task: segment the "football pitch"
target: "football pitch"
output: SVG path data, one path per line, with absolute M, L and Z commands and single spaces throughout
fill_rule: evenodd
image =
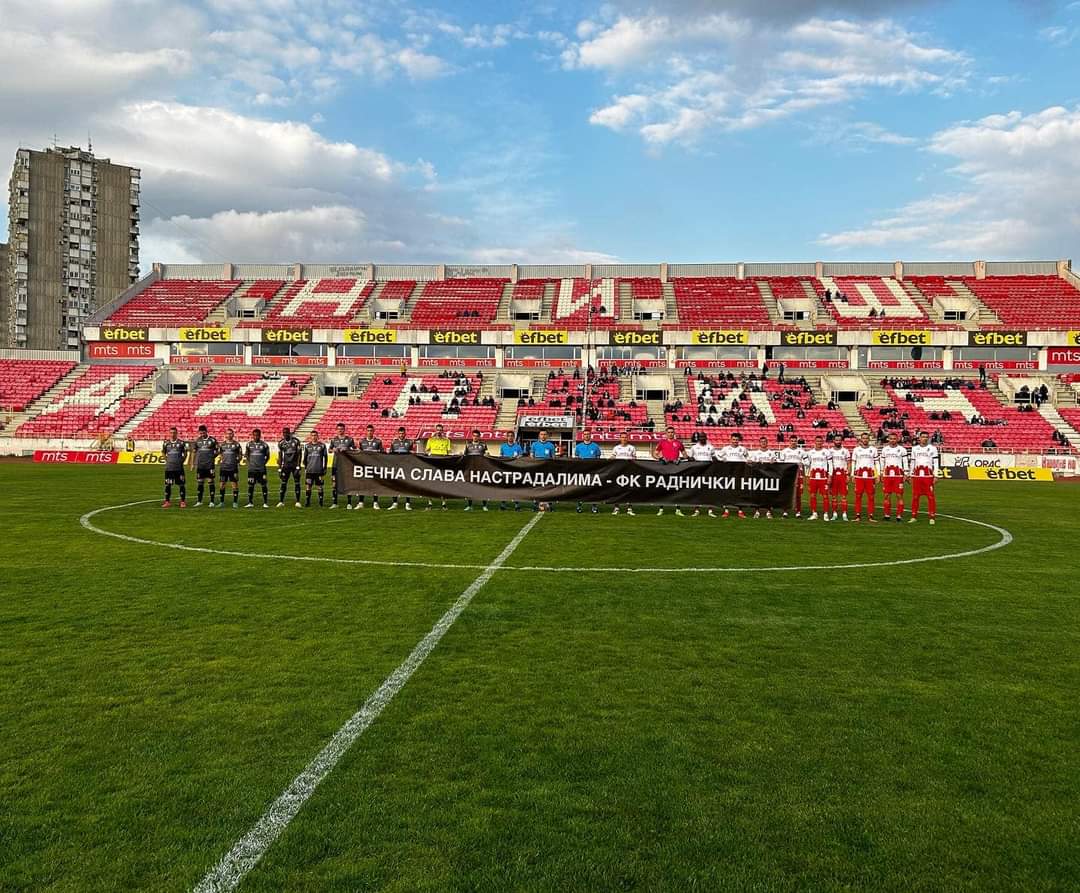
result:
M 938 526 L 836 523 L 578 514 L 564 504 L 555 513 L 441 511 L 160 509 L 162 470 L 0 464 L 0 505 L 6 545 L 0 580 L 0 884 L 3 890 L 531 890 L 699 889 L 1060 890 L 1080 888 L 1080 490 L 1071 484 L 941 482 Z

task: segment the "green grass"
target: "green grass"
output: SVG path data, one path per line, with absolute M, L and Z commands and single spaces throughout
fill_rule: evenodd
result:
M 1076 889 L 1080 883 L 1080 618 L 1077 496 L 1071 485 L 944 482 L 940 489 L 941 511 L 1002 525 L 1016 537 L 1012 546 L 976 557 L 872 569 L 696 574 L 498 571 L 385 712 L 350 751 L 242 885 L 241 890 L 862 889 Z M 281 561 L 186 552 L 106 538 L 80 528 L 78 516 L 97 507 L 159 497 L 160 470 L 0 465 L 7 552 L 0 579 L 0 890 L 186 890 L 198 882 L 473 581 L 479 571 Z M 998 540 L 995 532 L 944 519 L 936 528 L 584 515 L 562 510 L 540 520 L 507 564 L 597 567 L 729 567 L 876 562 L 979 548 Z M 486 566 L 532 514 L 437 512 L 162 511 L 150 503 L 96 516 L 100 527 L 146 539 L 247 552 Z

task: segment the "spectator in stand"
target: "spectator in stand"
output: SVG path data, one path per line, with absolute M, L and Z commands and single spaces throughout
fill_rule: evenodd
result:
M 982 443 L 982 448 L 985 450 L 992 450 L 997 448 L 996 442 L 991 438 L 986 438 Z
M 984 364 L 980 364 L 978 367 L 979 379 L 981 386 L 985 387 L 987 379 L 986 369 Z

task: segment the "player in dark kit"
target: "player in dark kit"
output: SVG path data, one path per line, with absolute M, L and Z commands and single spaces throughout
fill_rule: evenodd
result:
M 337 507 L 339 494 L 339 476 L 337 454 L 344 450 L 354 450 L 356 446 L 353 438 L 346 435 L 346 429 L 344 423 L 338 423 L 336 427 L 336 435 L 332 437 L 329 443 L 330 452 L 334 455 L 334 463 L 332 469 L 332 502 L 330 508 L 333 509 Z M 351 494 L 346 494 L 346 508 L 350 511 L 353 507 Z
M 247 476 L 248 486 L 248 501 L 245 507 L 252 508 L 255 485 L 261 484 L 263 503 L 263 508 L 268 508 L 267 466 L 270 456 L 270 445 L 261 438 L 261 430 L 257 428 L 252 431 L 252 440 L 248 442 L 245 448 L 245 455 L 248 466 Z
M 235 439 L 234 429 L 228 428 L 226 432 L 226 438 L 219 443 L 220 462 L 219 473 L 219 507 L 224 507 L 225 501 L 226 484 L 231 482 L 233 497 L 232 508 L 238 508 L 239 484 L 239 472 L 240 462 L 243 455 L 243 445 Z
M 374 427 L 371 425 L 367 425 L 365 436 L 360 439 L 357 445 L 360 450 L 366 452 L 375 452 L 380 453 L 384 452 L 382 441 L 375 436 Z M 362 495 L 358 497 L 357 509 L 363 509 L 365 504 L 365 497 Z M 373 508 L 378 511 L 381 507 L 377 496 L 372 497 Z
M 161 452 L 165 463 L 164 496 L 163 508 L 169 508 L 171 504 L 171 492 L 174 485 L 179 486 L 180 500 L 180 508 L 186 508 L 186 487 L 185 466 L 188 450 L 187 442 L 178 438 L 177 428 L 173 427 L 170 431 L 170 436 L 163 443 Z
M 209 435 L 205 425 L 200 425 L 198 429 L 198 436 L 194 443 L 194 462 L 196 470 L 197 486 L 197 501 L 194 507 L 200 507 L 203 501 L 205 483 L 209 481 L 209 507 L 214 507 L 214 485 L 215 463 L 219 451 L 218 442 L 213 436 Z
M 290 478 L 294 480 L 295 502 L 296 509 L 301 507 L 300 496 L 300 463 L 302 458 L 303 446 L 298 438 L 294 436 L 289 428 L 285 426 L 282 430 L 282 437 L 277 446 L 280 483 L 279 500 L 277 507 L 283 507 L 285 495 L 287 491 Z
M 473 429 L 470 440 L 464 446 L 464 455 L 469 456 L 486 456 L 488 452 L 487 446 L 481 439 L 481 435 L 479 429 Z M 465 511 L 471 511 L 473 507 L 473 501 L 470 497 L 466 499 Z M 486 499 L 482 501 L 482 511 L 489 511 L 488 502 Z
M 324 503 L 324 478 L 328 461 L 328 453 L 326 444 L 320 441 L 318 431 L 313 431 L 310 442 L 303 449 L 303 460 L 305 471 L 305 484 L 306 506 L 310 508 L 312 490 L 313 486 L 317 488 L 320 508 Z
M 407 438 L 405 427 L 399 427 L 396 438 L 391 443 L 389 450 L 389 454 L 402 455 L 412 454 L 414 447 L 414 442 Z M 388 510 L 392 510 L 396 509 L 399 503 L 399 496 L 395 495 Z M 404 503 L 404 507 L 406 511 L 412 511 L 411 497 L 406 497 Z

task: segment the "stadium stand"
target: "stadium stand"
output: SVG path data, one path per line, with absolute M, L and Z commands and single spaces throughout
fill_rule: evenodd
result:
M 585 394 L 585 379 L 562 375 L 553 375 L 546 381 L 544 393 L 539 401 L 534 401 L 531 406 L 527 401 L 518 401 L 517 417 L 533 415 L 574 415 L 591 429 L 598 441 L 618 440 L 618 432 L 629 429 L 638 430 L 649 428 L 649 413 L 645 404 L 621 400 L 621 385 L 618 379 L 609 375 L 594 376 L 590 382 L 587 404 Z
M 34 417 L 20 425 L 16 432 L 20 437 L 89 437 L 113 433 L 147 404 L 148 397 L 134 396 L 130 393 L 159 370 L 156 366 L 128 365 L 91 365 L 82 371 L 45 405 L 36 408 Z
M 891 402 L 888 406 L 860 409 L 863 418 L 879 439 L 893 430 L 910 435 L 923 431 L 940 434 L 945 448 L 961 452 L 979 452 L 985 442 L 993 442 L 995 449 L 1006 452 L 1045 451 L 1059 448 L 1053 439 L 1054 427 L 1037 412 L 1022 411 L 1019 407 L 1005 405 L 986 389 L 978 387 L 974 380 L 965 381 L 958 388 L 947 381 L 883 380 L 882 385 Z
M 1075 328 L 1080 325 L 1080 290 L 1060 278 L 1047 276 L 1006 276 L 981 279 L 966 277 L 949 280 L 960 282 L 999 317 L 1003 326 L 1012 328 L 1041 329 Z
M 491 328 L 501 300 L 504 288 L 509 279 L 450 279 L 427 282 L 411 313 L 411 323 L 414 327 L 475 328 Z M 387 296 L 385 287 L 382 296 Z
M 459 431 L 478 428 L 484 431 L 493 431 L 499 404 L 489 398 L 490 405 L 475 405 L 474 401 L 484 401 L 480 395 L 483 383 L 483 374 L 411 373 L 403 377 L 398 373 L 376 375 L 359 398 L 334 398 L 318 423 L 318 429 L 324 437 L 331 437 L 337 424 L 344 423 L 351 436 L 358 437 L 370 423 L 386 447 L 403 425 L 408 437 L 415 439 L 431 432 L 437 423 Z
M 754 281 L 721 277 L 711 278 L 676 278 L 672 280 L 679 320 L 682 327 L 687 328 L 705 325 L 734 329 L 768 329 L 772 324 L 759 289 Z
M 114 311 L 108 320 L 110 324 L 153 327 L 172 327 L 202 323 L 243 284 L 239 280 L 159 280 Z
M 617 325 L 620 313 L 620 303 L 616 281 L 610 278 L 601 280 L 563 279 L 557 282 L 552 311 L 552 326 L 565 329 L 610 328 Z
M 72 361 L 34 360 L 0 360 L 0 408 L 13 412 L 21 412 L 55 385 L 77 365 Z
M 375 284 L 369 281 L 352 279 L 314 279 L 293 281 L 279 296 L 280 282 L 255 283 L 244 293 L 244 297 L 266 297 L 269 302 L 262 318 L 243 323 L 243 327 L 265 328 L 278 327 L 321 328 L 342 328 L 350 326 L 374 290 Z
M 136 439 L 155 440 L 163 438 L 174 425 L 183 437 L 194 438 L 199 424 L 204 424 L 219 434 L 229 427 L 234 428 L 239 439 L 246 439 L 253 427 L 261 427 L 267 440 L 275 439 L 282 426 L 297 428 L 312 410 L 316 401 L 303 393 L 312 380 L 308 375 L 217 372 L 211 372 L 192 396 L 169 396 L 151 415 L 136 426 L 133 435 Z
M 826 296 L 825 305 L 834 320 L 842 328 L 878 328 L 890 325 L 890 319 L 906 325 L 916 325 L 922 328 L 933 327 L 923 311 L 912 299 L 897 280 L 891 278 L 869 277 L 827 277 L 820 280 L 822 294 Z
M 721 375 L 701 374 L 686 381 L 691 395 L 687 401 L 675 400 L 664 407 L 666 425 L 674 427 L 679 438 L 688 439 L 695 433 L 705 433 L 714 445 L 724 445 L 732 433 L 740 433 L 749 448 L 762 436 L 766 436 L 776 449 L 801 439 L 810 444 L 815 436 L 836 432 L 853 434 L 843 413 L 818 403 L 809 384 L 800 380 L 781 382 L 770 379 L 762 380 L 753 374 L 738 377 L 732 373 Z M 855 441 L 850 435 L 845 444 L 850 447 Z

